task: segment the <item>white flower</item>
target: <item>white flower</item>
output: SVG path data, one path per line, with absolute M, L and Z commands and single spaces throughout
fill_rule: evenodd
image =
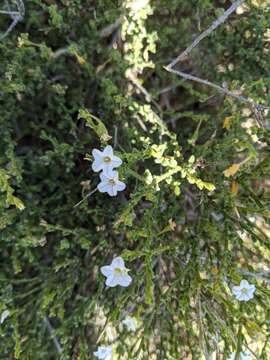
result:
M 130 285 L 132 281 L 132 278 L 128 275 L 128 271 L 130 271 L 125 267 L 124 260 L 120 257 L 116 257 L 109 266 L 105 266 L 101 267 L 101 273 L 107 278 L 106 281 L 106 286 L 110 287 L 114 287 L 118 285 L 123 286 L 121 287 L 126 287 Z
M 112 171 L 113 169 L 118 167 L 122 164 L 122 160 L 118 157 L 113 155 L 113 150 L 111 146 L 106 146 L 104 150 L 102 151 L 101 151 L 97 149 L 93 149 L 92 154 L 94 158 L 94 160 L 92 164 L 92 167 L 93 171 L 98 172 L 102 170 L 105 173 Z
M 98 359 L 102 359 L 109 360 L 111 358 L 112 352 L 112 347 L 110 346 L 99 346 L 96 352 L 93 353 L 95 357 L 96 356 Z
M 123 191 L 126 187 L 126 186 L 123 182 L 119 181 L 118 175 L 118 171 L 111 171 L 107 173 L 101 173 L 100 176 L 101 181 L 98 185 L 97 187 L 99 191 L 103 193 L 106 192 L 111 196 L 116 196 L 118 191 Z
M 126 317 L 122 322 L 127 328 L 130 331 L 135 332 L 137 328 L 137 322 L 135 318 L 134 317 L 126 316 Z
M 241 352 L 239 355 L 239 360 L 251 360 L 251 359 L 250 355 L 251 356 L 250 352 Z M 232 353 L 228 359 L 229 360 L 235 360 L 236 358 L 236 353 L 234 353 L 236 352 Z
M 4 324 L 3 323 L 10 314 L 9 310 L 4 310 L 0 317 L 0 324 Z
M 254 297 L 254 293 L 256 289 L 255 285 L 251 284 L 246 280 L 241 280 L 240 285 L 238 286 L 233 286 L 232 291 L 235 296 L 237 300 L 242 301 L 247 301 L 253 298 Z
M 131 9 L 132 9 L 133 13 L 134 12 L 138 11 L 143 8 L 147 5 L 148 5 L 149 1 L 150 0 L 130 0 L 132 1 L 128 1 L 127 7 Z

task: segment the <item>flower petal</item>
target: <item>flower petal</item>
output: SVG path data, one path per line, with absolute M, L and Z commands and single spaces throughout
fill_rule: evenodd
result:
M 240 286 L 241 287 L 249 287 L 250 284 L 249 284 L 247 280 L 243 279 L 242 281 L 241 279 Z
M 119 178 L 118 173 L 118 171 L 114 170 L 113 170 L 107 175 L 111 178 L 113 178 L 117 183 L 118 180 L 118 176 Z
M 102 156 L 102 152 L 101 151 L 97 149 L 93 149 L 92 152 L 92 154 L 95 159 L 96 161 L 96 159 L 100 159 L 101 161 Z
M 127 274 L 124 275 L 120 277 L 118 277 L 118 281 L 119 285 L 123 287 L 127 287 L 131 284 L 132 280 L 132 278 Z
M 112 347 L 110 346 L 99 346 L 97 350 L 92 354 L 95 356 L 99 359 L 104 359 L 108 360 L 111 359 L 112 349 Z
M 102 171 L 104 172 L 100 173 L 100 179 L 102 182 L 106 182 L 106 184 L 108 180 L 108 176 L 107 176 L 106 172 Z
M 104 266 L 100 268 L 101 273 L 105 276 L 108 277 L 112 275 L 113 274 L 113 270 L 111 266 Z
M 135 318 L 133 317 L 127 316 L 122 322 L 127 328 L 130 331 L 134 331 L 132 332 L 136 331 L 137 327 L 137 322 Z
M 236 299 L 240 301 L 244 301 L 244 295 L 241 293 L 240 293 L 236 295 Z
M 125 190 L 126 186 L 125 183 L 124 183 L 120 181 L 118 181 L 116 185 L 116 187 L 117 191 L 121 191 Z
M 113 156 L 112 159 L 112 166 L 114 167 L 118 167 L 122 164 L 122 160 L 118 157 L 117 156 Z
M 95 160 L 92 164 L 92 169 L 94 172 L 98 172 L 102 170 L 103 165 L 101 161 L 97 159 L 98 160 Z
M 107 191 L 110 196 L 116 196 L 117 194 L 117 190 L 116 186 L 110 185 L 107 186 Z
M 114 287 L 118 285 L 119 283 L 117 277 L 116 278 L 113 274 L 112 276 L 109 276 L 106 280 L 105 285 L 106 283 L 106 286 L 110 287 Z
M 112 267 L 115 268 L 117 267 L 123 269 L 125 268 L 125 264 L 123 258 L 121 257 L 117 257 L 115 258 L 114 258 L 111 264 Z
M 109 186 L 108 186 L 107 182 L 103 182 L 99 183 L 97 187 L 98 189 L 101 193 L 108 192 L 108 190 Z
M 249 301 L 253 296 L 251 298 L 249 294 L 243 294 L 242 296 L 242 300 L 245 301 Z
M 103 174 L 105 175 L 107 179 L 112 177 L 111 173 L 113 169 L 113 168 L 112 164 L 109 164 L 103 163 L 102 170 L 103 170 Z
M 105 147 L 103 151 L 103 156 L 106 156 L 113 157 L 113 150 L 111 146 L 109 145 Z
M 233 294 L 235 295 L 239 293 L 241 291 L 239 286 L 233 286 L 232 289 Z

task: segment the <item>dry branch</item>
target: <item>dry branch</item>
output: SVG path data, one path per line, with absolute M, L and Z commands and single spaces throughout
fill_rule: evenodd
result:
M 247 103 L 257 110 L 261 111 L 270 108 L 264 105 L 258 104 L 250 98 L 240 95 L 238 95 L 239 91 L 234 92 L 227 89 L 211 82 L 189 74 L 184 73 L 178 70 L 174 70 L 173 67 L 178 63 L 186 59 L 189 54 L 202 40 L 208 36 L 217 28 L 226 21 L 229 16 L 236 10 L 238 6 L 245 2 L 245 0 L 237 0 L 217 19 L 216 19 L 208 29 L 203 32 L 177 57 L 167 66 L 164 68 L 169 72 L 173 73 L 185 79 L 197 82 L 211 87 L 228 96 L 235 98 L 240 101 Z
M 242 102 L 248 103 L 252 107 L 260 111 L 267 109 L 268 109 L 268 107 L 264 105 L 258 104 L 251 99 L 242 95 L 238 95 L 239 91 L 234 92 L 227 89 L 209 81 L 183 72 L 165 67 L 165 69 L 172 73 L 176 74 L 185 79 L 197 82 L 213 88 L 226 95 L 237 99 Z
M 0 36 L 0 41 L 4 39 L 15 27 L 18 23 L 19 22 L 23 20 L 25 15 L 25 8 L 23 0 L 17 0 L 16 3 L 18 10 L 19 11 L 11 11 L 8 2 L 8 11 L 2 10 L 1 12 L 0 10 L 0 14 L 8 15 L 13 21 L 3 35 Z
M 100 37 L 103 38 L 109 37 L 113 32 L 119 28 L 122 22 L 123 18 L 121 17 L 118 17 L 114 23 L 109 25 L 100 31 Z
M 225 22 L 230 15 L 243 3 L 246 1 L 244 0 L 238 0 L 232 4 L 224 13 L 224 14 L 214 21 L 210 27 L 202 33 L 194 40 L 192 44 L 187 47 L 182 53 L 167 66 L 167 70 L 175 66 L 179 61 L 183 61 L 193 49 L 194 48 L 205 38 L 211 34 L 215 29 Z

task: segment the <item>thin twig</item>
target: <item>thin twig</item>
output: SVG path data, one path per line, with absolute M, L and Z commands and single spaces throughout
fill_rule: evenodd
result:
M 152 102 L 160 112 L 162 111 L 161 107 L 159 105 L 153 98 L 151 94 L 142 86 L 138 80 L 131 71 L 130 71 L 127 76 L 130 81 L 131 79 L 131 81 L 145 97 L 146 101 L 148 102 Z
M 175 90 L 179 85 L 180 87 L 180 84 L 176 84 L 178 85 L 174 85 L 168 86 L 164 88 L 157 92 L 158 95 L 161 95 L 168 92 Z
M 12 22 L 4 34 L 0 36 L 0 41 L 2 40 L 14 29 L 18 22 L 22 21 L 24 18 L 25 13 L 25 9 L 24 2 L 21 0 L 17 0 L 17 4 L 18 12 L 10 11 L 9 3 L 8 6 L 8 11 L 1 11 L 0 13 L 7 15 L 9 15 L 13 20 Z
M 114 148 L 117 146 L 118 140 L 117 141 L 118 135 L 118 127 L 116 126 L 114 126 L 115 131 L 114 132 Z
M 70 54 L 69 50 L 69 46 L 65 46 L 67 47 L 60 48 L 53 52 L 52 55 L 53 58 L 56 59 L 61 56 L 66 54 Z
M 21 15 L 20 12 L 14 11 L 6 11 L 0 10 L 0 14 L 9 15 L 11 17 Z
M 252 354 L 256 360 L 260 360 L 260 359 L 256 354 L 248 345 L 247 343 L 246 346 L 246 347 L 250 354 Z
M 119 28 L 123 20 L 123 17 L 121 16 L 118 18 L 117 18 L 115 22 L 109 25 L 100 31 L 100 37 L 102 38 L 106 38 L 110 36 L 113 32 Z
M 23 0 L 17 0 L 17 6 L 20 13 L 23 18 L 25 14 L 25 8 Z
M 4 39 L 15 27 L 19 21 L 20 21 L 18 17 L 16 17 L 8 28 L 4 34 L 0 36 L 0 41 Z
M 231 91 L 226 88 L 220 86 L 211 82 L 183 72 L 166 67 L 165 68 L 166 70 L 172 73 L 176 74 L 185 79 L 197 82 L 211 87 L 228 96 L 233 97 L 237 99 L 242 102 L 248 103 L 249 104 L 256 109 L 260 111 L 264 110 L 270 108 L 266 106 L 261 104 L 258 104 L 251 99 L 247 97 L 240 95 L 239 95 L 235 92 Z
M 246 1 L 244 0 L 238 0 L 232 4 L 224 13 L 224 14 L 214 21 L 211 26 L 197 37 L 190 46 L 189 46 L 175 59 L 167 66 L 167 68 L 171 68 L 175 66 L 178 62 L 184 60 L 193 49 L 194 48 L 205 38 L 211 34 L 215 29 L 225 22 L 228 17 L 243 3 Z
M 58 340 L 54 334 L 53 335 L 54 330 L 50 323 L 50 322 L 47 316 L 45 316 L 43 320 L 44 324 L 48 330 L 51 336 L 56 349 L 59 354 L 61 354 L 63 360 L 65 360 L 65 357 L 63 357 L 63 350 Z
M 119 148 L 122 152 L 126 153 L 126 151 L 118 142 L 118 127 L 116 126 L 114 126 L 115 131 L 114 134 L 114 148 L 119 147 Z
M 248 103 L 255 109 L 261 111 L 269 108 L 270 107 L 258 104 L 251 99 L 247 97 L 238 94 L 218 85 L 211 82 L 207 80 L 202 79 L 192 75 L 187 74 L 178 70 L 174 70 L 173 67 L 179 62 L 184 60 L 189 54 L 202 40 L 208 36 L 218 27 L 225 22 L 228 17 L 236 10 L 238 6 L 245 2 L 245 0 L 237 0 L 217 19 L 216 19 L 208 29 L 203 32 L 177 57 L 167 66 L 164 68 L 169 72 L 173 73 L 187 80 L 195 81 L 214 88 L 220 92 L 236 99 L 242 102 Z
M 270 276 L 270 271 L 267 271 L 258 273 L 254 273 L 247 271 L 239 269 L 238 271 L 240 274 L 252 277 L 256 279 L 258 279 L 270 284 L 270 279 L 268 279 L 264 276 Z
M 89 193 L 79 202 L 75 205 L 74 206 L 73 208 L 76 208 L 77 207 L 87 199 L 99 189 L 95 188 L 94 190 Z

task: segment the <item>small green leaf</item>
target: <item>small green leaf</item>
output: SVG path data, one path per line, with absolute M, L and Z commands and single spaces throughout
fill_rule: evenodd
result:
M 86 109 L 80 109 L 79 112 L 78 118 L 81 118 L 85 120 L 87 126 L 94 130 L 102 142 L 108 142 L 111 138 L 111 137 L 108 133 L 108 132 L 104 124 L 100 119 L 93 115 Z

